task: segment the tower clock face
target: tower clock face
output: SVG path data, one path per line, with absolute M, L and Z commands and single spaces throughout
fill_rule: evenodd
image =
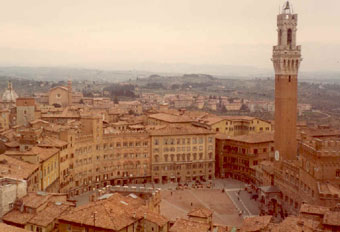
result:
M 279 151 L 275 151 L 275 160 L 278 161 L 279 161 L 280 155 L 279 156 Z

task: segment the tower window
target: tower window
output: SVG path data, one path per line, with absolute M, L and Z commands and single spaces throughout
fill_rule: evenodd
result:
M 336 172 L 336 177 L 340 177 L 340 169 L 337 169 Z
M 278 42 L 280 46 L 282 42 L 282 31 L 280 28 L 279 33 L 279 39 L 278 37 L 279 40 Z
M 287 36 L 287 43 L 290 47 L 292 43 L 292 30 L 290 29 L 288 29 Z
M 291 82 L 291 76 L 289 76 L 289 82 Z

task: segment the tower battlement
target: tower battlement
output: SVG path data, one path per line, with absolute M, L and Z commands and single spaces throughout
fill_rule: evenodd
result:
M 307 144 L 312 147 L 316 150 L 321 151 L 339 151 L 340 153 L 340 139 L 333 139 L 325 140 L 316 138 L 304 142 L 304 144 Z

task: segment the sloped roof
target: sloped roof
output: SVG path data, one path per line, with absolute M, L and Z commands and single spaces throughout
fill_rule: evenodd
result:
M 272 226 L 269 231 L 274 232 L 290 231 L 299 232 L 312 232 L 316 231 L 316 230 L 320 224 L 320 222 L 313 220 L 294 216 L 290 216 L 286 218 L 285 219 L 285 220 L 279 224 L 272 224 Z
M 141 215 L 136 213 L 136 209 L 143 207 L 143 201 L 139 198 L 135 199 L 130 197 L 125 197 L 115 192 L 111 197 L 107 199 L 89 203 L 89 204 L 72 209 L 69 213 L 67 213 L 58 219 L 62 221 L 65 221 L 88 226 L 92 226 L 100 228 L 118 231 L 135 222 L 137 218 L 141 219 Z
M 153 130 L 150 130 L 150 135 L 156 136 L 159 135 L 159 136 L 166 135 L 182 135 L 201 134 L 215 134 L 215 132 L 203 128 L 197 127 L 190 125 L 168 125 L 161 128 Z
M 170 228 L 169 232 L 209 232 L 210 226 L 209 224 L 195 221 L 191 220 L 184 219 L 180 218 L 182 219 L 177 219 L 173 226 Z
M 64 141 L 54 138 L 46 136 L 47 137 L 43 137 L 43 139 L 39 144 L 38 146 L 43 147 L 55 147 L 59 148 L 67 145 L 68 143 Z
M 51 223 L 64 213 L 75 205 L 67 200 L 66 194 L 50 193 L 40 192 L 36 193 L 34 192 L 30 192 L 25 196 L 21 199 L 24 206 L 35 209 L 39 208 L 39 211 L 26 212 L 22 212 L 18 209 L 14 209 L 9 212 L 3 216 L 3 220 L 7 222 L 24 225 L 28 223 L 37 225 L 45 227 Z M 46 206 L 43 205 L 46 204 Z
M 21 228 L 20 228 L 12 226 L 2 223 L 0 223 L 0 231 L 7 232 L 27 232 L 29 231 Z
M 313 205 L 304 203 L 304 204 L 301 205 L 300 209 L 300 213 L 304 213 L 313 214 L 323 215 L 330 210 L 328 209 L 330 208 L 326 207 L 317 205 Z
M 20 179 L 27 179 L 40 168 L 38 164 L 32 164 L 10 157 L 7 156 L 3 154 L 4 155 L 0 155 L 0 176 L 6 177 L 10 177 Z
M 249 217 L 245 219 L 241 228 L 241 231 L 244 232 L 261 231 L 266 228 L 269 224 L 272 218 L 272 216 L 256 216 L 254 217 Z
M 169 222 L 169 219 L 157 213 L 150 211 L 145 212 L 145 209 L 141 208 L 137 213 L 138 216 L 140 217 L 144 217 L 144 219 L 156 224 L 161 227 L 162 226 L 163 226 Z
M 323 219 L 323 224 L 332 226 L 336 226 L 339 227 L 340 225 L 340 212 L 328 211 L 330 212 L 326 212 Z
M 194 209 L 188 213 L 188 216 L 197 217 L 206 218 L 212 216 L 213 213 L 214 212 L 209 209 L 205 208 L 196 208 L 198 209 Z
M 178 123 L 193 122 L 194 120 L 187 116 L 181 115 L 182 116 L 169 114 L 163 113 L 158 113 L 156 114 L 149 115 L 149 118 L 157 119 L 158 120 L 167 122 L 172 123 Z

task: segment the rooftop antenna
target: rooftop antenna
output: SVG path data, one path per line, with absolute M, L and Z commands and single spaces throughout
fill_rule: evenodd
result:
M 282 13 L 287 14 L 291 14 L 292 12 L 290 5 L 290 4 L 289 0 L 287 0 L 285 4 L 284 5 L 284 9 L 283 7 Z

